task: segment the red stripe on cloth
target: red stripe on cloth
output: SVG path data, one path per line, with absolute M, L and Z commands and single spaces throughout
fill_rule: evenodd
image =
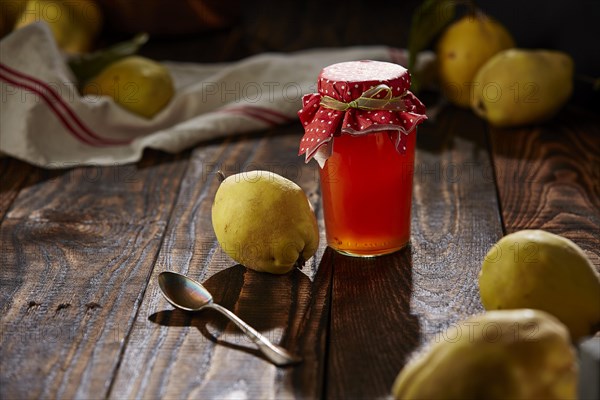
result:
M 9 67 L 4 64 L 0 63 L 0 70 L 4 70 L 6 74 L 11 74 L 25 81 L 39 85 L 39 87 L 33 86 L 26 83 L 18 82 L 13 79 L 10 83 L 28 90 L 40 95 L 47 103 L 63 123 L 75 136 L 79 138 L 85 135 L 89 136 L 88 140 L 83 140 L 90 145 L 94 142 L 98 142 L 95 144 L 108 146 L 117 145 L 125 145 L 131 143 L 131 140 L 123 140 L 104 138 L 90 130 L 64 100 L 54 89 L 44 82 L 34 77 L 24 74 Z M 81 131 L 77 132 L 73 125 L 64 122 L 68 116 L 77 128 L 78 126 Z M 9 77 L 3 74 L 3 79 L 9 81 Z M 57 105 L 61 107 L 61 110 L 58 109 Z M 68 115 L 61 114 L 62 111 Z
M 73 128 L 69 122 L 61 112 L 61 111 L 57 109 L 55 105 L 51 100 L 47 98 L 45 93 L 37 91 L 36 89 L 24 83 L 18 82 L 6 76 L 4 72 L 0 71 L 0 80 L 3 80 L 12 85 L 18 87 L 25 89 L 40 95 L 47 103 L 51 109 L 57 117 L 72 135 L 76 137 L 80 141 L 92 146 L 97 146 L 97 144 L 91 141 L 87 138 L 81 135 L 77 130 Z

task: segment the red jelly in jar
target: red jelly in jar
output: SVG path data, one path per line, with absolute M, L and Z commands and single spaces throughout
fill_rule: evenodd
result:
M 375 256 L 394 252 L 406 246 L 410 238 L 410 215 L 417 125 L 426 119 L 424 106 L 409 90 L 410 76 L 405 68 L 396 64 L 373 61 L 359 61 L 335 64 L 323 69 L 318 80 L 318 92 L 303 97 L 303 109 L 298 113 L 305 130 L 300 146 L 300 154 L 305 154 L 307 162 L 314 157 L 320 165 L 321 187 L 327 242 L 329 246 L 341 253 L 354 256 Z

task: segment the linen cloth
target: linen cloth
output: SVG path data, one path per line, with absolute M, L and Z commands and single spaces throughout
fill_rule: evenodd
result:
M 107 96 L 82 96 L 77 89 L 77 83 L 63 55 L 58 48 L 48 27 L 41 22 L 16 30 L 0 42 L 0 84 L 1 96 L 0 135 L 0 152 L 45 168 L 68 168 L 80 165 L 111 165 L 134 162 L 140 159 L 145 147 L 175 153 L 212 139 L 263 129 L 297 120 L 297 112 L 302 106 L 302 95 L 315 92 L 316 77 L 325 66 L 339 62 L 367 59 L 407 64 L 407 51 L 380 46 L 317 49 L 288 54 L 261 54 L 237 62 L 217 64 L 200 64 L 163 62 L 173 76 L 176 94 L 166 107 L 150 120 L 128 112 Z M 433 54 L 421 54 L 420 64 L 431 61 Z

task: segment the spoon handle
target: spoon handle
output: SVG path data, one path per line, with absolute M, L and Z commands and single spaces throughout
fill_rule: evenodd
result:
M 211 303 L 204 306 L 217 310 L 228 318 L 240 328 L 244 334 L 251 339 L 253 343 L 257 344 L 261 352 L 276 365 L 283 366 L 298 363 L 302 361 L 300 358 L 293 355 L 283 348 L 272 343 L 265 337 L 249 325 L 228 309 L 215 303 Z

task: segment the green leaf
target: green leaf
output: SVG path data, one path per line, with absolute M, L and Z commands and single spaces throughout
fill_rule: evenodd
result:
M 418 71 L 414 71 L 417 54 L 428 47 L 433 40 L 455 17 L 457 0 L 425 0 L 421 5 L 414 13 L 412 18 L 408 41 L 409 59 L 408 69 L 413 73 L 413 91 L 418 92 L 420 87 L 420 81 Z
M 86 82 L 98 75 L 102 70 L 110 64 L 121 59 L 136 53 L 142 45 L 146 43 L 148 39 L 148 34 L 144 33 L 140 33 L 132 39 L 128 41 L 118 43 L 106 49 L 100 50 L 90 54 L 85 54 L 77 56 L 69 60 L 68 64 L 76 77 L 80 88 L 84 86 Z

